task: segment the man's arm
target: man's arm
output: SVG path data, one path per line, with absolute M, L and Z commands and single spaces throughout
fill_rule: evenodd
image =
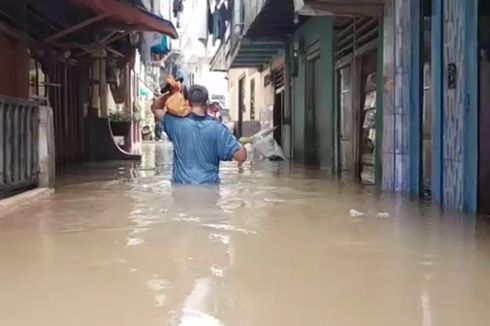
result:
M 230 132 L 223 124 L 219 124 L 218 148 L 219 158 L 222 161 L 228 161 L 235 160 L 241 163 L 245 162 L 247 158 L 247 153 L 245 149 Z
M 240 147 L 235 153 L 233 156 L 234 160 L 235 160 L 240 163 L 242 163 L 246 161 L 247 159 L 247 152 L 244 146 L 240 146 Z
M 165 95 L 161 95 L 153 101 L 153 103 L 151 107 L 151 109 L 157 121 L 162 121 L 167 111 L 165 107 L 164 108 L 165 99 L 166 101 Z

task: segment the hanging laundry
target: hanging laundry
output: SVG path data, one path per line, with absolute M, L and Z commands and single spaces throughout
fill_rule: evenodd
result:
M 166 36 L 164 35 L 160 37 L 160 42 L 156 44 L 151 47 L 151 52 L 152 54 L 165 55 L 169 53 L 170 51 L 170 45 L 169 38 Z
M 224 42 L 225 35 L 226 31 L 226 24 L 229 20 L 229 13 L 228 9 L 224 3 L 220 6 L 216 6 L 213 15 L 213 45 L 215 44 L 217 40 Z
M 228 11 L 224 3 L 223 3 L 219 10 L 220 19 L 219 22 L 220 25 L 219 26 L 218 39 L 220 39 L 222 43 L 223 42 L 225 37 L 226 29 L 227 15 Z
M 152 61 L 152 49 L 154 46 L 158 46 L 162 41 L 162 36 L 160 33 L 154 32 L 142 32 L 142 39 L 139 47 L 142 58 L 143 63 L 147 63 Z
M 218 38 L 219 19 L 219 15 L 218 8 L 216 5 L 213 15 L 213 29 L 212 33 L 213 37 L 212 40 L 214 46 L 215 44 L 215 43 Z
M 223 3 L 224 11 L 224 16 L 225 22 L 231 22 L 232 13 L 231 6 L 227 5 L 227 3 L 225 2 Z
M 174 16 L 177 20 L 176 24 L 178 29 L 179 27 L 180 29 L 180 23 L 181 13 L 183 12 L 184 8 L 184 3 L 183 5 L 184 0 L 173 0 L 173 14 Z
M 217 40 L 224 42 L 225 35 L 226 31 L 226 24 L 230 19 L 229 11 L 225 4 L 223 3 L 220 7 L 216 6 L 213 19 L 214 26 L 213 27 L 213 43 Z
M 207 45 L 208 37 L 208 14 L 209 8 L 208 1 L 198 1 L 196 5 L 194 10 L 195 20 L 195 27 L 196 29 L 195 34 L 198 40 L 205 46 Z
M 173 13 L 175 18 L 177 18 L 180 12 L 181 13 L 182 13 L 184 8 L 183 5 L 183 0 L 174 0 L 173 3 Z
M 208 6 L 208 33 L 209 35 L 213 35 L 214 25 L 214 16 L 211 10 L 210 6 Z

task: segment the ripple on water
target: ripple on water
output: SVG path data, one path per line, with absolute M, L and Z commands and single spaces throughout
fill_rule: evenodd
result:
M 127 241 L 126 246 L 129 247 L 139 246 L 144 243 L 144 240 L 141 238 L 128 238 Z
M 232 225 L 222 224 L 200 224 L 201 226 L 218 230 L 223 230 L 237 232 L 245 234 L 250 234 L 254 235 L 259 234 L 255 231 L 251 230 L 249 230 L 237 227 Z

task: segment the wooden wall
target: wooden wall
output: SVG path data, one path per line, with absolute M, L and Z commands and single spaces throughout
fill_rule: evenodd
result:
M 0 95 L 22 98 L 27 99 L 29 95 L 29 55 L 26 45 L 5 35 L 5 34 L 0 33 Z

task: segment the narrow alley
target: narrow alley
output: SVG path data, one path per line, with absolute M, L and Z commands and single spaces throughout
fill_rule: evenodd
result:
M 361 187 L 333 183 L 315 171 L 290 169 L 287 163 L 247 163 L 239 168 L 235 162 L 224 166 L 221 188 L 172 188 L 169 182 L 171 147 L 165 142 L 143 144 L 142 163 L 96 163 L 77 168 L 61 178 L 57 193 L 0 217 L 0 325 L 234 325 L 324 325 L 375 326 L 488 325 L 490 285 L 487 281 L 490 264 L 490 229 L 487 222 L 463 215 L 443 215 L 428 205 L 365 191 Z
M 0 326 L 488 326 L 490 317 L 490 12 L 489 0 L 0 0 Z

